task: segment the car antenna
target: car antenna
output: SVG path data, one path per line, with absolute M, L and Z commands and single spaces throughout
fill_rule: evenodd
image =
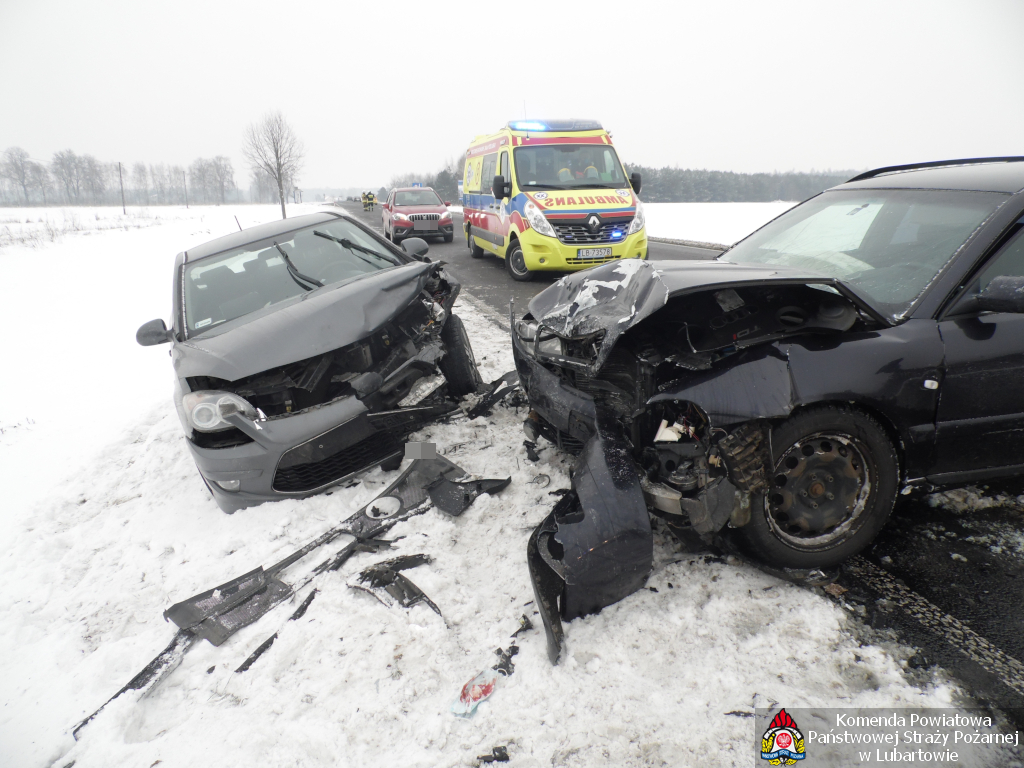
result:
M 234 217 L 238 226 L 240 231 L 244 231 L 243 230 L 238 219 L 236 214 Z

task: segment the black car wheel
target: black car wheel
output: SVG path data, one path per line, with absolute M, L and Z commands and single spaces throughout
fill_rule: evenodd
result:
M 439 367 L 447 380 L 449 393 L 453 396 L 460 397 L 476 391 L 482 382 L 478 371 L 468 335 L 460 318 L 453 313 L 448 319 L 441 331 L 441 337 L 446 349 L 446 353 L 439 363 Z
M 453 242 L 454 237 L 453 233 L 446 233 L 448 234 L 444 234 L 443 238 L 445 243 L 449 243 Z
M 872 417 L 844 406 L 825 406 L 801 411 L 773 430 L 771 439 L 775 468 L 770 489 L 761 508 L 753 511 L 750 522 L 736 531 L 750 553 L 771 566 L 807 569 L 834 566 L 864 549 L 883 527 L 895 503 L 899 473 L 898 460 L 886 432 Z
M 506 264 L 506 269 L 515 281 L 525 282 L 531 281 L 535 278 L 535 273 L 529 270 L 526 266 L 521 244 L 516 240 L 511 243 L 506 252 L 505 260 Z
M 385 223 L 382 226 L 384 234 L 385 239 L 389 240 L 390 241 L 392 240 L 392 236 L 387 227 Z
M 471 233 L 467 229 L 467 242 L 470 252 L 472 258 L 480 258 L 484 255 L 484 251 L 480 246 L 476 244 L 474 238 Z

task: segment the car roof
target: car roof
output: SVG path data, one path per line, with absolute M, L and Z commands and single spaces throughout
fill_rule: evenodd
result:
M 258 225 L 209 241 L 186 251 L 186 262 L 190 262 L 275 236 L 295 231 L 302 228 L 340 218 L 340 213 L 324 211 Z
M 1024 190 L 1024 158 L 1001 158 L 970 161 L 949 161 L 945 164 L 935 163 L 878 169 L 861 175 L 832 189 L 875 189 L 879 188 L 924 189 L 936 189 L 1014 193 Z
M 416 191 L 427 190 L 434 191 L 432 187 L 402 187 L 401 188 L 397 188 L 393 191 L 399 192 L 397 191 Z

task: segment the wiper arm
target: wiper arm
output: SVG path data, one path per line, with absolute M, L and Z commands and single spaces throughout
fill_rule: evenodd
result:
M 305 275 L 298 270 L 292 262 L 286 251 L 275 241 L 274 245 L 281 254 L 285 263 L 287 269 L 291 277 L 299 286 L 308 291 L 315 290 L 310 286 L 323 287 L 324 283 L 314 278 Z
M 386 255 L 372 249 L 370 249 L 355 243 L 347 238 L 338 238 L 326 233 L 314 229 L 314 235 L 316 235 L 331 240 L 341 245 L 347 249 L 355 251 L 361 251 L 377 257 L 382 258 L 391 263 L 396 264 L 394 260 L 390 258 Z M 378 266 L 371 261 L 362 257 L 358 257 L 364 261 L 374 266 Z

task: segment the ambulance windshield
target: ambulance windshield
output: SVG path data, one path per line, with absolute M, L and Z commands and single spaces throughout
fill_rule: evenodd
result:
M 559 144 L 515 148 L 514 153 L 516 170 L 519 186 L 523 188 L 565 189 L 586 188 L 617 188 L 627 186 L 627 180 L 614 149 L 606 145 L 583 144 L 579 145 Z

